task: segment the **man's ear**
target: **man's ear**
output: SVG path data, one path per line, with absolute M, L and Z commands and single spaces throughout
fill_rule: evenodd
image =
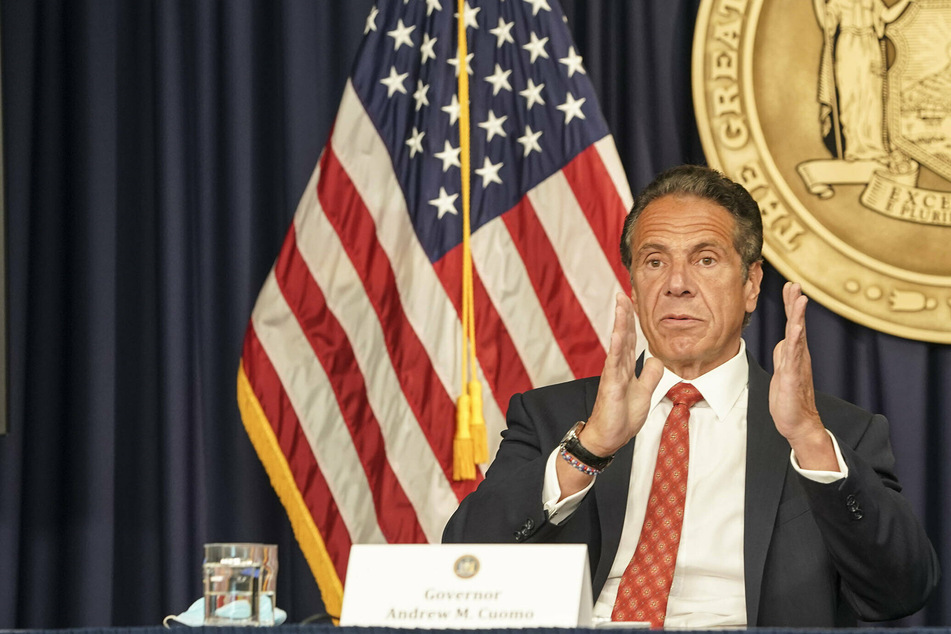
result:
M 761 285 L 764 274 L 761 261 L 756 261 L 749 266 L 745 288 L 746 301 L 745 308 L 745 313 L 752 313 L 756 308 L 761 288 Z

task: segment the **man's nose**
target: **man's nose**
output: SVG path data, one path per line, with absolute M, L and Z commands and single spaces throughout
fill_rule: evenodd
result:
M 684 261 L 673 261 L 669 269 L 669 274 L 667 280 L 667 294 L 675 296 L 691 295 L 693 292 L 693 283 L 689 263 Z

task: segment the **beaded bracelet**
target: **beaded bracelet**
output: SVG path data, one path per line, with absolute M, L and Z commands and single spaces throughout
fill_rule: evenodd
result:
M 588 475 L 594 476 L 600 474 L 603 470 L 596 469 L 579 461 L 563 447 L 560 452 L 561 457 L 573 467 L 578 470 Z

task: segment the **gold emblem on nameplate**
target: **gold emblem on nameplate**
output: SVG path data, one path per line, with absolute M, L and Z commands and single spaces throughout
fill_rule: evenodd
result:
M 817 0 L 777 1 L 755 0 L 703 0 L 698 13 L 693 50 L 693 96 L 699 131 L 708 162 L 747 187 L 762 207 L 766 258 L 787 278 L 803 282 L 806 293 L 835 312 L 864 325 L 902 337 L 951 344 L 951 0 Z
M 453 570 L 456 575 L 457 576 L 464 579 L 470 578 L 476 575 L 481 567 L 478 558 L 472 555 L 463 555 L 456 560 L 453 565 Z

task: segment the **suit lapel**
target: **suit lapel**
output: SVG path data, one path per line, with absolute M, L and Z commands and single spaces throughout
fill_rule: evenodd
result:
M 616 556 L 623 527 L 627 504 L 627 497 L 629 490 L 634 443 L 632 439 L 617 452 L 615 459 L 611 466 L 600 475 L 594 489 L 597 504 L 601 534 L 601 550 L 598 563 L 592 583 L 594 598 L 598 597 L 612 567 Z
M 599 559 L 592 581 L 593 595 L 596 601 L 613 566 L 620 540 L 626 511 L 630 482 L 634 444 L 633 439 L 618 451 L 610 467 L 600 474 L 594 488 L 601 534 L 601 545 Z M 589 417 L 597 392 L 597 384 L 588 395 L 588 408 Z M 634 371 L 639 376 L 644 358 L 641 354 Z
M 756 626 L 766 556 L 769 547 L 788 463 L 790 448 L 787 441 L 778 433 L 769 412 L 768 399 L 770 375 L 749 355 L 749 393 L 747 419 L 747 451 L 745 497 L 744 561 L 748 627 Z

